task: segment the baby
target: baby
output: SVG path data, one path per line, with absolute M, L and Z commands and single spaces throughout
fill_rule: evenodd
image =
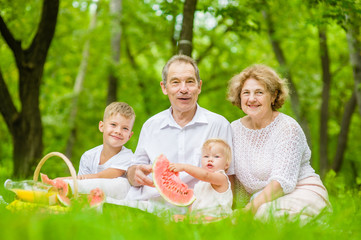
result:
M 209 139 L 202 145 L 202 151 L 201 168 L 193 165 L 177 163 L 170 163 L 169 170 L 175 172 L 179 172 L 183 171 L 200 180 L 194 187 L 194 192 L 196 199 L 190 208 L 192 215 L 199 219 L 199 218 L 208 221 L 224 217 L 232 213 L 232 207 L 233 197 L 229 180 L 226 172 L 230 164 L 232 157 L 231 147 L 222 139 Z M 179 215 L 174 216 L 176 221 L 182 220 L 185 216 Z

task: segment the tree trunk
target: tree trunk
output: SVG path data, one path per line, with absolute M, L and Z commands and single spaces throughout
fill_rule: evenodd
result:
M 308 144 L 312 149 L 312 144 L 310 131 L 307 120 L 302 110 L 297 90 L 296 85 L 294 84 L 292 76 L 287 64 L 281 45 L 280 41 L 273 36 L 275 32 L 273 22 L 271 17 L 269 13 L 264 10 L 263 13 L 264 18 L 268 27 L 268 33 L 273 50 L 278 61 L 280 65 L 281 69 L 283 69 L 284 74 L 287 78 L 289 83 L 291 103 L 291 107 L 295 115 L 296 119 L 300 124 L 305 134 L 307 139 Z
M 19 73 L 19 93 L 21 104 L 21 112 L 17 111 L 1 73 L 0 74 L 0 102 L 0 110 L 6 122 L 13 139 L 13 152 L 14 170 L 13 175 L 16 177 L 28 177 L 31 173 L 31 169 L 42 156 L 43 147 L 42 134 L 42 126 L 41 115 L 39 107 L 39 97 L 41 80 L 44 66 L 49 47 L 54 35 L 57 19 L 59 4 L 59 0 L 44 0 L 42 10 L 41 18 L 34 38 L 28 49 L 23 50 L 21 46 L 21 41 L 15 39 L 0 15 L 0 31 L 6 43 L 14 54 L 15 60 Z
M 122 8 L 122 0 L 110 0 L 110 12 L 112 20 L 111 21 L 111 43 L 112 61 L 110 71 L 108 78 L 108 86 L 107 105 L 117 100 L 117 95 L 118 79 L 115 73 L 120 61 L 120 54 L 121 36 L 122 30 L 121 26 Z
M 361 22 L 361 18 L 358 18 L 355 13 L 354 15 L 347 16 L 348 18 L 347 29 L 347 38 L 349 47 L 350 55 L 350 61 L 353 69 L 354 83 L 354 89 L 356 94 L 356 98 L 358 107 L 359 114 L 361 115 L 361 42 L 360 38 L 361 38 L 360 32 Z
M 171 47 L 172 51 L 171 49 L 172 56 L 177 54 L 177 37 L 175 36 L 176 22 L 176 17 L 177 17 L 176 13 L 173 13 L 172 17 L 173 16 L 171 24 L 172 28 L 171 29 L 170 36 L 170 40 L 172 48 Z
M 192 51 L 192 45 L 193 31 L 194 19 L 195 9 L 196 11 L 197 0 L 185 0 L 183 14 L 182 30 L 181 31 L 179 43 L 179 48 L 178 52 L 179 54 L 183 54 L 191 57 Z
M 348 138 L 349 128 L 351 122 L 352 116 L 355 110 L 356 106 L 356 94 L 354 91 L 353 93 L 346 105 L 345 108 L 341 124 L 341 129 L 338 138 L 337 148 L 335 156 L 333 162 L 332 169 L 336 172 L 340 172 L 343 161 L 344 153 L 346 151 Z
M 85 43 L 82 54 L 82 58 L 80 66 L 77 75 L 74 85 L 72 102 L 71 105 L 70 117 L 69 118 L 70 135 L 67 142 L 66 152 L 66 156 L 70 159 L 72 158 L 73 147 L 76 139 L 76 118 L 78 110 L 78 101 L 80 93 L 82 90 L 88 64 L 90 45 L 90 38 L 88 38 Z M 90 23 L 88 30 L 90 33 L 94 30 L 96 26 L 97 14 L 98 9 L 95 9 L 92 15 Z
M 327 40 L 326 27 L 322 26 L 318 27 L 319 36 L 320 54 L 322 69 L 322 78 L 323 82 L 322 97 L 322 101 L 320 117 L 320 170 L 321 176 L 324 176 L 327 171 L 329 166 L 328 161 L 328 131 L 329 109 L 330 86 L 331 84 L 330 61 L 328 51 Z

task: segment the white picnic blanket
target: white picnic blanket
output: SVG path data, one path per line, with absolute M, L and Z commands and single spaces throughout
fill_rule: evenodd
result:
M 78 192 L 84 194 L 89 194 L 91 190 L 95 188 L 99 188 L 102 189 L 106 197 L 110 197 L 111 198 L 120 200 L 124 199 L 128 192 L 130 188 L 130 185 L 127 179 L 122 177 L 117 177 L 119 178 L 108 179 L 104 178 L 86 179 L 82 180 L 78 180 Z M 73 180 L 71 179 L 63 179 L 69 184 L 73 191 L 74 187 Z

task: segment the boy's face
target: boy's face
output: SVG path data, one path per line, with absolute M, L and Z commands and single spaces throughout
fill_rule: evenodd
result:
M 206 169 L 212 172 L 214 172 L 220 170 L 224 170 L 229 167 L 228 166 L 222 145 L 218 143 L 211 143 L 208 147 L 202 150 L 202 161 L 201 159 L 202 168 Z
M 103 144 L 109 146 L 107 147 L 115 148 L 119 148 L 120 151 L 122 147 L 129 139 L 130 139 L 133 134 L 132 129 L 134 121 L 134 119 L 129 119 L 124 117 L 118 113 L 110 116 L 106 119 L 103 121 L 105 122 L 101 121 L 99 123 L 99 129 L 103 134 Z

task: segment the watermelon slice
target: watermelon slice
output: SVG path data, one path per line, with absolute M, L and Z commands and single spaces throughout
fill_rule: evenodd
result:
M 96 188 L 91 190 L 89 196 L 88 194 L 88 198 L 89 206 L 92 207 L 97 207 L 103 204 L 105 200 L 105 196 L 103 192 L 100 188 Z
M 172 204 L 178 206 L 187 206 L 191 204 L 195 199 L 193 192 L 193 190 L 188 188 L 187 184 L 183 183 L 179 177 L 179 173 L 173 172 L 168 169 L 169 165 L 169 161 L 162 153 L 155 161 L 153 165 L 153 180 L 156 187 L 163 198 Z
M 50 179 L 46 174 L 40 173 L 40 175 L 42 183 L 48 184 L 53 186 L 55 183 L 55 181 Z
M 45 174 L 40 173 L 41 179 L 42 182 L 46 184 L 52 185 L 57 191 L 59 195 L 68 197 L 72 196 L 72 190 L 69 184 L 64 181 L 61 179 L 56 179 L 52 180 Z
M 71 200 L 66 196 L 62 196 L 64 195 L 57 194 L 57 198 L 58 200 L 61 204 L 62 205 L 67 207 L 71 205 Z

